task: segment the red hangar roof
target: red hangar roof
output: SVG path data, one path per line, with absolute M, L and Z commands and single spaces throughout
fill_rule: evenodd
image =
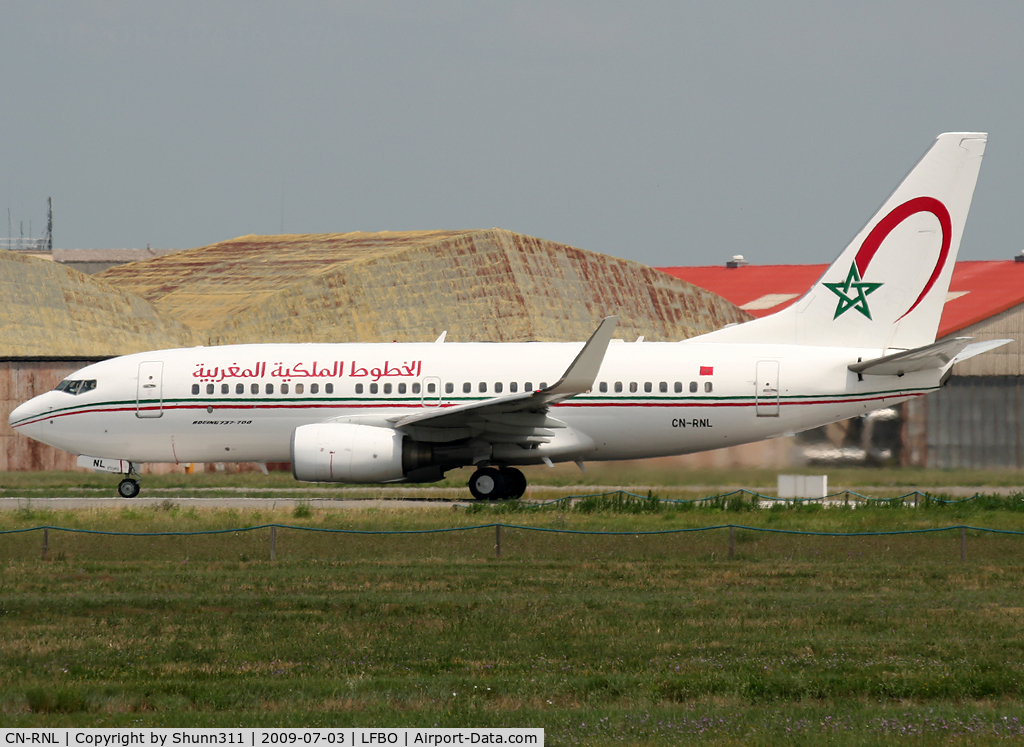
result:
M 809 290 L 828 268 L 826 264 L 810 265 L 771 265 L 767 266 L 741 265 L 735 268 L 720 266 L 657 268 L 662 271 L 720 295 L 756 317 L 766 316 L 789 306 Z M 956 263 L 937 336 L 942 337 L 989 318 L 1024 302 L 1024 263 L 1011 260 L 965 261 Z

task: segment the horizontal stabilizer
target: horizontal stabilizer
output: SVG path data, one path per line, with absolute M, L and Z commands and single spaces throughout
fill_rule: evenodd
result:
M 894 375 L 901 376 L 907 373 L 932 369 L 941 369 L 959 356 L 971 344 L 972 337 L 958 337 L 937 342 L 932 344 L 859 363 L 851 364 L 848 368 L 856 373 L 868 375 Z
M 1010 339 L 997 339 L 993 340 L 983 341 L 970 344 L 961 352 L 956 356 L 953 362 L 958 363 L 1007 344 L 1014 341 Z

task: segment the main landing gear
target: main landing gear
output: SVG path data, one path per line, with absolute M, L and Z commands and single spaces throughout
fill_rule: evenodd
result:
M 520 470 L 508 467 L 499 469 L 486 467 L 477 470 L 471 477 L 469 481 L 469 489 L 473 497 L 478 500 L 501 500 L 513 498 L 519 498 L 525 493 L 527 485 L 526 478 Z

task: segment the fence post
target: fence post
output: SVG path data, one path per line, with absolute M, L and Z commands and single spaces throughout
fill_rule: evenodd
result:
M 42 556 L 42 560 L 46 561 L 48 552 L 48 528 L 44 528 L 43 533 Z
M 966 528 L 961 525 L 960 532 L 960 556 L 961 562 L 966 562 Z
M 271 561 L 276 561 L 276 526 L 271 526 L 270 531 L 270 557 Z
M 729 559 L 734 559 L 735 551 L 735 527 L 730 524 L 729 531 Z
M 496 537 L 496 542 L 495 546 L 496 552 L 496 558 L 501 559 L 501 523 L 495 525 Z

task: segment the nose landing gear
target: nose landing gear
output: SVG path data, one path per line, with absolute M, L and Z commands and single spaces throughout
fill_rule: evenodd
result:
M 526 478 L 520 470 L 513 468 L 505 468 L 497 469 L 490 467 L 486 467 L 477 470 L 471 477 L 469 481 L 469 489 L 475 500 L 501 500 L 513 498 L 519 498 L 525 493 L 527 485 Z
M 131 462 L 122 462 L 122 464 L 127 464 L 128 469 L 126 473 L 122 473 L 124 476 L 117 488 L 119 495 L 123 498 L 134 498 L 140 493 L 140 486 L 138 480 L 138 476 Z
M 123 498 L 134 498 L 140 493 L 140 487 L 138 481 L 129 477 L 125 477 L 119 484 L 117 489 L 119 494 Z

